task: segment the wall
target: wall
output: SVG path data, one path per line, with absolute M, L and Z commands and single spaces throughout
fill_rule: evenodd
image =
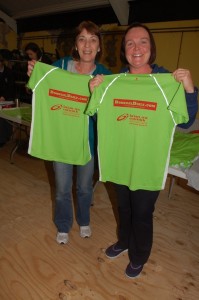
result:
M 8 25 L 3 22 L 0 21 L 0 49 L 5 49 L 12 50 L 17 48 L 17 34 L 10 29 Z
M 194 21 L 188 21 L 168 22 L 152 24 L 147 24 L 152 31 L 156 42 L 157 48 L 157 56 L 156 63 L 163 66 L 172 71 L 178 68 L 185 68 L 190 70 L 193 78 L 194 84 L 196 86 L 199 88 L 199 19 Z M 199 118 L 199 111 L 196 117 Z
M 194 21 L 185 21 L 171 22 L 148 24 L 152 31 L 153 32 L 157 47 L 157 63 L 166 67 L 170 70 L 174 70 L 180 67 L 190 69 L 192 74 L 195 85 L 199 86 L 199 19 Z

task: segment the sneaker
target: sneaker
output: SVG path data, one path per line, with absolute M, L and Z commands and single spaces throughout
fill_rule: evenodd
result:
M 122 248 L 118 246 L 118 242 L 114 244 L 107 248 L 105 252 L 106 256 L 110 258 L 115 258 L 119 256 L 121 254 L 128 251 L 128 249 L 122 249 Z
M 60 244 L 67 244 L 67 243 L 69 239 L 68 233 L 58 232 L 56 238 L 57 243 Z
M 80 226 L 80 235 L 82 238 L 86 238 L 90 237 L 92 233 L 91 230 L 90 226 Z
M 135 265 L 130 262 L 127 267 L 125 273 L 125 275 L 129 278 L 133 278 L 138 277 L 141 272 L 143 268 L 143 265 L 136 265 L 135 263 Z

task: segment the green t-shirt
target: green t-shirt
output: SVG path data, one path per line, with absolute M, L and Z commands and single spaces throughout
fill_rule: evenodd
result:
M 89 117 L 84 113 L 90 94 L 88 83 L 91 76 L 75 74 L 59 68 L 39 62 L 37 62 L 32 73 L 27 86 L 33 91 L 32 106 L 32 119 L 28 152 L 31 155 L 46 160 L 55 161 L 72 164 L 83 165 L 87 163 L 91 158 L 88 135 L 89 133 Z
M 174 137 L 174 138 L 171 150 L 170 161 L 169 165 L 171 166 L 180 167 L 183 169 L 191 167 L 193 163 L 199 156 L 199 134 L 179 132 L 175 132 Z
M 99 87 L 95 88 L 86 110 L 86 114 L 91 115 L 97 112 L 98 144 L 98 152 L 100 180 L 104 182 L 109 181 L 127 186 L 132 190 L 142 189 L 149 190 L 160 190 L 164 188 L 168 169 L 171 146 L 176 125 L 188 122 L 188 116 L 184 91 L 182 84 L 176 82 L 171 74 L 149 74 L 135 75 L 125 73 L 121 74 L 104 76 L 104 81 Z

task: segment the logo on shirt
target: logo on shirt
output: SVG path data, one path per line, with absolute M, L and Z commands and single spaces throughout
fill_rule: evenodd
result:
M 113 106 L 120 107 L 136 108 L 140 109 L 151 110 L 156 110 L 157 108 L 157 103 L 155 102 L 145 101 L 137 100 L 119 99 L 114 99 L 113 102 Z
M 139 126 L 147 126 L 148 124 L 148 117 L 146 116 L 135 115 L 133 114 L 123 113 L 125 114 L 120 115 L 117 117 L 117 121 L 123 121 L 127 120 L 128 124 Z
M 87 103 L 88 101 L 88 96 L 85 96 L 71 93 L 57 90 L 53 89 L 49 89 L 49 96 L 59 98 L 65 100 L 78 102 L 83 103 Z
M 66 115 L 74 117 L 79 117 L 81 113 L 80 109 L 78 108 L 71 107 L 66 105 L 58 104 L 56 104 L 52 106 L 51 105 L 50 110 L 58 111 L 56 110 L 62 110 L 63 114 Z
M 129 114 L 127 113 L 125 114 L 123 114 L 117 117 L 117 121 L 121 121 L 126 120 L 129 116 Z
M 53 105 L 51 108 L 51 110 L 58 110 L 62 109 L 63 106 L 60 104 L 55 104 L 57 105 Z

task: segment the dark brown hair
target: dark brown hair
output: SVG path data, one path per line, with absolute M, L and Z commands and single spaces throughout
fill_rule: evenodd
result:
M 127 33 L 133 28 L 140 27 L 146 30 L 148 33 L 150 40 L 150 42 L 151 54 L 148 62 L 150 65 L 155 61 L 156 57 L 156 46 L 154 38 L 149 28 L 145 25 L 141 23 L 138 22 L 132 23 L 126 30 L 122 39 L 120 54 L 120 58 L 123 64 L 128 65 L 128 62 L 125 55 L 125 38 Z
M 78 26 L 75 31 L 74 42 L 74 44 L 72 48 L 72 56 L 75 60 L 79 60 L 80 58 L 78 51 L 76 49 L 76 45 L 75 47 L 77 36 L 81 33 L 83 29 L 85 29 L 90 33 L 96 35 L 99 39 L 99 45 L 100 49 L 96 56 L 96 61 L 97 59 L 98 61 L 102 54 L 102 42 L 100 30 L 98 26 L 94 23 L 91 21 L 82 21 Z
M 26 45 L 24 51 L 25 49 L 25 52 L 29 50 L 34 51 L 32 52 L 36 53 L 38 61 L 42 55 L 42 52 L 38 45 L 35 43 L 31 42 Z

